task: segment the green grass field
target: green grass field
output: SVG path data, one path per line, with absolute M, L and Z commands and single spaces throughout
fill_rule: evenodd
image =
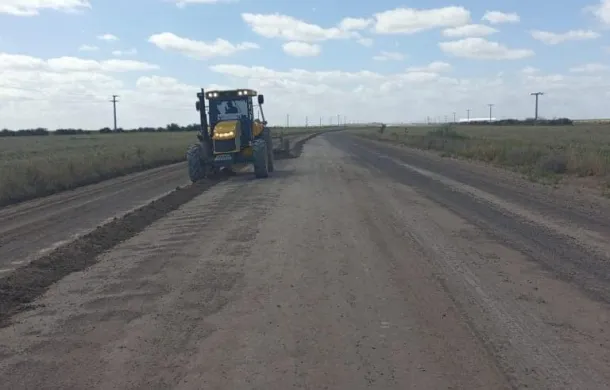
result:
M 138 171 L 184 160 L 188 145 L 196 141 L 196 134 L 192 132 L 165 132 L 161 133 L 139 133 L 51 136 L 0 137 L 0 206 L 46 195 Z M 274 136 L 278 137 L 282 131 L 287 136 L 303 134 L 321 129 L 312 127 L 307 129 L 303 128 L 274 129 Z
M 556 182 L 567 175 L 586 177 L 596 177 L 602 179 L 602 183 L 607 183 L 610 176 L 610 124 L 599 124 L 583 123 L 572 126 L 493 126 L 443 125 L 392 127 L 386 128 L 383 134 L 378 133 L 379 128 L 362 130 L 354 130 L 358 135 L 368 138 L 386 141 L 420 149 L 438 151 L 441 155 L 483 161 L 521 172 L 536 180 Z

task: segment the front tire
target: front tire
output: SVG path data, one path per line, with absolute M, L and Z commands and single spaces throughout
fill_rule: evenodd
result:
M 188 149 L 186 154 L 188 167 L 188 171 L 189 177 L 192 183 L 194 183 L 205 178 L 206 176 L 206 169 L 204 157 L 205 157 L 202 145 L 200 144 L 192 144 Z
M 253 146 L 254 172 L 256 178 L 266 178 L 269 176 L 268 153 L 265 140 L 260 139 L 256 140 Z

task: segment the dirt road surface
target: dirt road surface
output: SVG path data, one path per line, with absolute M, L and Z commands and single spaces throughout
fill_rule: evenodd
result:
M 506 389 L 609 389 L 610 377 L 609 214 L 604 200 L 583 199 L 576 194 L 552 193 L 495 170 L 384 145 L 337 133 L 310 139 L 300 158 L 278 162 L 275 174 L 267 180 L 254 180 L 247 173 L 220 183 L 99 257 L 99 261 L 84 271 L 72 273 L 49 288 L 31 309 L 14 316 L 10 325 L 0 329 L 0 384 L 7 389 Z

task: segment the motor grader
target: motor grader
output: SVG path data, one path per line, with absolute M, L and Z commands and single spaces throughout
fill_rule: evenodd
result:
M 196 109 L 200 114 L 201 127 L 197 137 L 199 142 L 190 146 L 187 152 L 188 171 L 191 182 L 196 182 L 222 170 L 233 172 L 232 166 L 239 164 L 253 164 L 255 178 L 266 178 L 274 169 L 274 158 L 271 131 L 267 124 L 262 107 L 264 103 L 264 96 L 251 89 L 222 90 L 206 91 L 202 90 L 197 95 Z M 263 121 L 254 118 L 254 97 L 257 97 L 259 108 Z M 206 108 L 206 99 L 208 103 Z

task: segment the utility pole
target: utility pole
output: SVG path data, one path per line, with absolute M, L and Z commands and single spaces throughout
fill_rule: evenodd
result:
M 542 92 L 534 92 L 536 93 L 532 93 L 529 95 L 535 96 L 535 115 L 534 122 L 537 123 L 538 119 L 538 114 L 539 100 L 539 96 L 545 94 Z
M 116 103 L 119 101 L 115 98 L 120 97 L 117 95 L 113 95 L 112 98 L 113 99 L 109 101 L 113 103 L 113 110 L 114 126 L 114 130 L 116 133 L 117 129 L 117 120 Z
M 488 104 L 489 108 L 489 120 L 491 123 L 492 119 L 492 109 L 494 105 L 495 104 Z
M 286 116 L 286 126 L 287 128 L 290 127 L 290 116 L 288 113 Z
M 470 116 L 470 111 L 472 110 L 468 109 L 466 110 L 467 112 L 467 119 L 469 122 Z
M 453 122 L 456 123 L 457 122 L 456 119 L 456 112 L 453 112 Z
M 340 126 L 340 116 L 341 115 L 337 114 L 337 126 Z
M 308 118 L 306 115 L 305 122 L 305 127 L 308 127 Z
M 319 124 L 321 128 L 322 126 L 322 117 L 319 118 Z

